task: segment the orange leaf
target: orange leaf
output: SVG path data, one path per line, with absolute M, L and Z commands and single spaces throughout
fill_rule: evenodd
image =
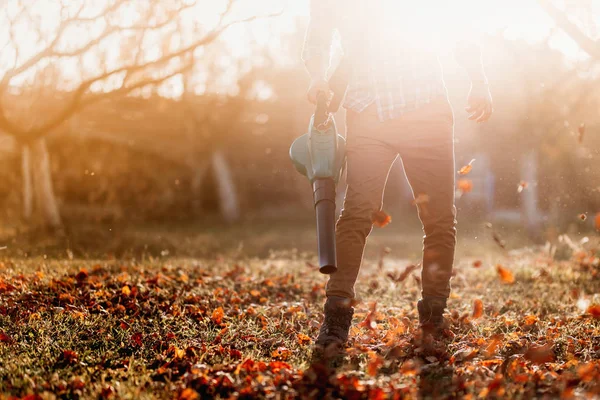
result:
M 471 192 L 473 188 L 473 184 L 471 180 L 467 179 L 459 179 L 457 182 L 457 187 L 463 194 L 466 193 Z
M 587 308 L 586 312 L 592 316 L 597 319 L 600 319 L 600 304 L 592 304 Z
M 383 360 L 381 356 L 380 356 L 374 352 L 369 352 L 369 357 L 367 365 L 367 373 L 371 376 L 373 377 L 377 375 L 377 373 L 382 365 L 383 364 Z
M 475 299 L 473 305 L 473 312 L 472 316 L 475 320 L 476 319 L 480 318 L 483 314 L 483 302 L 479 299 Z
M 128 296 L 131 294 L 131 290 L 128 285 L 124 286 L 123 285 L 122 290 L 121 289 L 123 295 Z
M 461 168 L 458 172 L 459 175 L 465 175 L 469 173 L 472 169 L 472 164 L 475 160 L 476 159 L 472 159 L 469 163 Z
M 389 224 L 392 220 L 391 216 L 382 210 L 380 210 L 372 213 L 371 220 L 372 218 L 372 223 L 379 227 L 383 228 L 384 227 Z
M 515 282 L 515 279 L 513 273 L 509 270 L 498 264 L 496 267 L 498 273 L 502 282 L 511 284 Z
M 218 308 L 214 310 L 212 314 L 211 319 L 215 324 L 220 325 L 222 322 L 224 315 L 224 311 L 222 307 L 218 307 Z
M 299 345 L 303 345 L 310 344 L 311 342 L 311 338 L 305 334 L 300 333 L 300 334 L 297 335 L 297 341 Z
M 477 260 L 473 262 L 472 266 L 475 268 L 480 268 L 482 266 L 482 262 L 481 260 Z
M 178 398 L 178 400 L 196 400 L 200 398 L 197 392 L 194 390 L 190 388 L 185 388 L 180 394 Z
M 373 330 L 377 329 L 376 316 L 376 314 L 377 302 L 373 302 L 371 305 L 370 310 L 366 317 L 365 318 L 358 326 Z
M 529 326 L 533 325 L 538 321 L 538 317 L 534 315 L 527 315 L 524 320 L 525 324 L 525 325 Z
M 554 361 L 555 357 L 553 349 L 551 344 L 545 344 L 547 345 L 537 346 L 533 345 L 524 353 L 524 358 L 532 362 L 537 363 L 545 363 Z

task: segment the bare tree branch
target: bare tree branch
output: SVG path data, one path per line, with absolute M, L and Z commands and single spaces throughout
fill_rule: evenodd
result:
M 261 18 L 269 18 L 282 15 L 283 9 L 276 13 L 233 20 L 224 24 L 226 18 L 230 13 L 236 0 L 228 0 L 227 6 L 221 14 L 218 25 L 195 42 L 176 51 L 163 55 L 156 60 L 140 63 L 137 55 L 133 64 L 119 67 L 99 74 L 80 83 L 78 87 L 73 91 L 67 105 L 50 120 L 42 125 L 26 130 L 9 121 L 0 103 L 0 128 L 11 135 L 18 136 L 24 140 L 31 140 L 40 137 L 61 125 L 65 121 L 83 108 L 90 104 L 110 97 L 127 95 L 136 89 L 150 85 L 156 85 L 191 68 L 193 62 L 185 65 L 173 72 L 158 78 L 145 80 L 126 86 L 129 75 L 167 65 L 172 60 L 191 54 L 198 48 L 208 45 L 217 39 L 225 30 L 234 25 L 249 22 Z M 142 35 L 147 31 L 159 28 L 173 22 L 171 18 L 150 26 L 119 27 L 110 25 L 97 37 L 78 49 L 70 52 L 56 52 L 54 48 L 59 42 L 67 27 L 75 21 L 83 20 L 80 16 L 81 10 L 77 10 L 76 16 L 61 23 L 55 36 L 47 47 L 16 68 L 6 74 L 0 83 L 0 94 L 4 90 L 12 78 L 34 66 L 42 60 L 49 57 L 68 57 L 79 56 L 100 43 L 104 39 L 113 33 L 125 30 L 142 30 Z M 91 86 L 96 83 L 121 73 L 126 74 L 121 88 L 110 92 L 93 94 L 88 99 L 84 98 Z M 117 11 L 124 0 L 117 0 L 103 11 Z M 176 15 L 181 11 L 192 6 L 192 4 L 184 4 L 172 15 Z
M 587 53 L 592 57 L 600 60 L 600 46 L 597 41 L 594 40 L 589 37 L 578 28 L 576 24 L 572 23 L 565 14 L 558 9 L 550 0 L 538 0 L 538 2 L 548 15 L 555 21 L 556 25 L 562 29 L 566 33 Z

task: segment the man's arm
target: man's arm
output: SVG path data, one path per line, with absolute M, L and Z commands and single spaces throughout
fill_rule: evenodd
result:
M 468 119 L 480 122 L 485 122 L 491 117 L 493 110 L 492 99 L 482 61 L 480 45 L 470 40 L 460 40 L 456 43 L 454 54 L 457 61 L 466 71 L 471 81 L 471 89 L 468 97 L 466 111 L 470 114 Z
M 317 94 L 322 91 L 329 93 L 329 88 L 327 82 L 327 73 L 330 63 L 331 51 L 334 29 L 332 14 L 334 6 L 332 0 L 310 0 L 310 20 L 305 39 L 302 55 L 303 60 L 311 77 L 311 82 L 308 93 L 309 102 L 316 103 Z

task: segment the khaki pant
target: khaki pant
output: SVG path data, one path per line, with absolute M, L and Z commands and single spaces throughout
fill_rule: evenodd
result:
M 419 217 L 423 225 L 424 237 L 422 280 L 422 296 L 448 297 L 450 292 L 450 282 L 456 240 L 454 195 L 455 187 L 455 171 L 453 137 L 453 115 L 451 107 L 446 98 L 442 97 L 396 119 L 380 122 L 377 117 L 376 106 L 372 105 L 361 113 L 347 111 L 347 189 L 342 212 L 336 226 L 338 271 L 330 276 L 327 286 L 327 295 L 355 298 L 354 286 L 360 269 L 366 239 L 372 229 L 372 213 L 381 209 L 384 190 L 390 168 L 399 155 L 415 198 L 428 200 L 418 204 Z

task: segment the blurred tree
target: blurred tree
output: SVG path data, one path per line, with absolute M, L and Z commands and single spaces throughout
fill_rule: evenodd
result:
M 150 87 L 157 88 L 190 70 L 198 54 L 197 50 L 213 42 L 230 26 L 260 18 L 255 15 L 237 18 L 234 9 L 239 0 L 230 0 L 202 5 L 214 9 L 215 19 L 204 24 L 192 23 L 192 31 L 182 30 L 183 23 L 199 15 L 196 2 L 183 1 L 163 2 L 133 2 L 125 0 L 111 0 L 92 2 L 82 0 L 51 2 L 39 0 L 25 2 L 16 0 L 6 2 L 0 36 L 5 38 L 0 61 L 0 130 L 14 137 L 22 151 L 23 212 L 26 218 L 31 218 L 35 204 L 44 225 L 54 228 L 61 227 L 61 219 L 50 175 L 50 160 L 44 136 L 59 128 L 73 116 L 92 104 L 133 94 L 145 94 L 144 90 Z

